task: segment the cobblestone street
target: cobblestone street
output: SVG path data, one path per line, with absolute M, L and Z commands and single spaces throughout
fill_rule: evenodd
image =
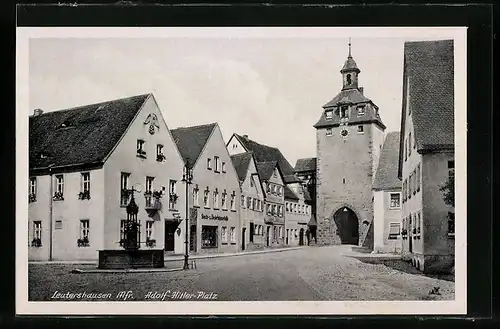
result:
M 354 301 L 369 300 L 373 301 L 392 300 L 454 300 L 454 282 L 448 277 L 428 277 L 417 272 L 402 260 L 379 261 L 373 258 L 368 261 L 362 261 L 350 255 L 351 246 L 332 246 L 328 247 L 310 247 L 294 250 L 272 253 L 196 260 L 197 268 L 189 271 L 150 273 L 71 273 L 72 268 L 86 269 L 95 268 L 95 265 L 75 265 L 29 264 L 29 300 L 60 300 L 52 297 L 56 291 L 61 294 L 69 293 L 97 293 L 110 294 L 106 300 L 120 300 L 116 297 L 120 291 L 132 291 L 134 300 L 146 300 L 149 292 L 161 294 L 170 290 L 167 300 L 178 299 L 201 300 L 211 297 L 223 301 L 272 301 L 315 300 Z M 166 262 L 168 268 L 182 267 L 182 261 Z M 428 294 L 435 287 L 439 287 L 440 294 Z M 182 296 L 181 293 L 193 293 L 191 297 Z

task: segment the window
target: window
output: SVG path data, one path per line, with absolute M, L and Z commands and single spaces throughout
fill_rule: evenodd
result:
M 359 134 L 363 134 L 364 133 L 364 129 L 363 125 L 358 125 L 357 127 L 357 131 Z
M 326 136 L 331 136 L 333 135 L 333 131 L 332 128 L 327 128 L 326 131 Z
M 89 224 L 89 220 L 80 220 L 80 239 L 78 242 L 79 246 L 89 246 L 89 232 L 90 228 Z
M 152 239 L 153 235 L 153 233 L 154 221 L 152 221 L 148 220 L 147 222 L 146 220 L 146 238 L 147 240 Z
M 34 247 L 41 247 L 42 245 L 42 221 L 37 220 L 39 221 L 33 221 L 33 240 L 30 244 Z
M 247 197 L 246 203 L 246 207 L 249 209 L 252 209 L 252 199 L 251 197 Z
M 226 163 L 224 162 L 222 162 L 222 164 L 221 168 L 223 173 L 227 172 L 226 171 Z
M 211 158 L 207 158 L 207 168 L 208 170 L 212 170 Z
M 267 214 L 270 215 L 271 215 L 271 205 L 269 204 L 267 204 Z
M 408 189 L 409 187 L 408 195 L 408 199 L 411 199 L 413 192 L 413 173 L 410 173 L 410 175 L 408 181 Z
M 214 171 L 216 172 L 220 172 L 220 168 L 219 165 L 220 167 L 219 157 L 217 156 L 214 157 L 215 166 Z
M 357 111 L 358 113 L 357 112 L 358 117 L 364 116 L 365 114 L 365 106 L 359 106 L 357 107 Z
M 33 202 L 36 201 L 37 187 L 37 181 L 36 177 L 30 177 L 29 182 L 29 202 Z
M 163 148 L 164 146 L 160 144 L 157 144 L 156 151 L 156 160 L 159 162 L 161 162 L 165 160 L 165 157 L 163 153 Z
M 140 139 L 138 139 L 137 142 L 137 156 L 139 157 L 146 158 L 145 143 L 145 141 Z
M 57 175 L 55 176 L 56 180 L 56 192 L 63 194 L 64 190 L 64 179 L 63 175 Z
M 245 208 L 245 196 L 243 195 L 241 195 L 241 207 L 244 208 Z
M 417 172 L 416 168 L 415 168 L 412 174 L 412 193 L 415 194 L 416 194 L 417 190 Z
M 221 230 L 221 241 L 224 245 L 225 244 L 228 242 L 227 239 L 227 227 L 222 227 Z
M 325 110 L 326 118 L 327 120 L 331 120 L 333 117 L 333 111 L 331 110 L 327 110 L 326 112 Z
M 236 209 L 235 194 L 234 190 L 232 194 L 231 193 L 230 207 L 232 211 L 235 211 Z
M 388 239 L 397 239 L 400 233 L 400 223 L 390 223 L 389 231 L 389 235 Z
M 287 201 L 285 205 L 286 209 L 285 207 L 287 213 L 288 211 L 289 213 L 289 204 Z
M 230 242 L 233 244 L 237 243 L 236 242 L 235 227 L 231 227 L 230 230 Z
M 407 182 L 408 181 L 404 180 L 403 185 L 403 202 L 405 202 L 407 200 L 406 195 L 406 188 Z
M 400 202 L 401 194 L 399 193 L 390 193 L 390 204 L 389 208 L 392 209 L 399 209 L 400 207 Z
M 177 202 L 178 197 L 176 193 L 176 181 L 174 180 L 169 180 L 169 209 L 170 209 L 174 210 Z
M 347 82 L 347 85 L 350 85 L 352 83 L 351 74 L 347 74 L 346 78 Z
M 455 236 L 455 222 L 454 213 L 452 212 L 448 212 L 448 237 L 450 237 L 450 238 Z
M 417 238 L 420 238 L 421 230 L 421 214 L 419 211 L 416 215 L 416 219 L 417 231 L 416 229 Z
M 145 197 L 146 207 L 152 207 L 153 205 L 153 199 L 152 195 L 153 187 L 154 177 L 148 177 L 150 176 L 146 177 Z
M 209 191 L 208 186 L 207 188 L 204 192 L 204 206 L 205 208 L 209 208 Z
M 121 188 L 121 200 L 120 204 L 123 206 L 126 206 L 129 201 L 129 195 L 128 191 L 129 187 L 130 173 L 123 173 L 122 171 L 121 176 L 121 184 L 120 182 Z
M 213 207 L 214 209 L 218 209 L 219 208 L 218 197 L 218 190 L 216 189 L 213 193 Z
M 62 220 L 56 220 L 55 223 L 55 229 L 62 229 Z
M 421 177 L 420 163 L 419 165 L 418 163 L 416 170 L 416 188 L 417 192 L 420 191 Z
M 218 232 L 217 231 L 217 226 L 202 226 L 202 244 L 201 248 L 215 248 L 218 246 L 217 241 L 218 241 L 217 236 Z
M 121 221 L 120 219 L 120 245 L 122 245 L 122 243 L 121 241 L 125 239 L 126 238 L 125 233 L 125 229 L 127 221 L 128 220 L 123 219 Z
M 412 145 L 411 131 L 408 136 L 408 156 L 412 155 L 411 154 L 412 148 L 411 144 Z
M 193 190 L 193 205 L 196 207 L 200 206 L 199 205 L 199 189 L 197 184 Z
M 341 119 L 348 118 L 348 106 L 342 106 L 341 109 L 340 113 L 340 117 Z
M 257 199 L 253 198 L 252 201 L 252 210 L 255 210 L 256 212 L 257 208 Z
M 82 187 L 81 191 L 84 192 L 90 192 L 90 173 L 88 172 L 84 173 L 82 173 L 81 176 Z
M 227 196 L 226 190 L 224 190 L 222 194 L 221 202 L 221 206 L 223 210 L 227 210 L 226 196 Z

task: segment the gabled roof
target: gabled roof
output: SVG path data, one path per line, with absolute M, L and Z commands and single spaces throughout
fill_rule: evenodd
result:
M 258 143 L 245 137 L 241 136 L 237 134 L 233 134 L 246 150 L 253 152 L 254 157 L 257 162 L 261 162 L 276 161 L 282 173 L 284 179 L 286 183 L 301 182 L 295 175 L 294 169 L 286 159 L 283 155 L 279 149 Z
M 276 161 L 267 161 L 265 162 L 258 162 L 256 163 L 257 171 L 259 175 L 259 177 L 262 181 L 266 181 L 270 179 L 273 174 L 275 169 L 278 168 L 278 171 L 280 171 Z
M 284 187 L 284 197 L 285 199 L 294 200 L 298 200 L 300 199 L 286 184 Z
M 295 167 L 295 172 L 315 171 L 316 171 L 316 168 L 317 158 L 302 158 L 297 160 Z
M 417 152 L 448 150 L 454 150 L 454 49 L 453 40 L 406 42 L 404 49 L 403 100 L 401 126 L 401 135 L 405 133 L 405 126 L 407 114 L 405 106 L 406 100 L 406 83 L 407 77 L 409 84 L 409 103 L 414 129 Z M 404 137 L 400 138 L 400 148 L 404 148 Z
M 118 143 L 141 108 L 151 94 L 145 94 L 136 96 L 108 101 L 45 113 L 29 117 L 29 170 L 45 170 L 52 164 L 54 168 L 103 164 L 106 159 Z
M 217 124 L 218 123 L 211 123 L 209 124 L 187 127 L 182 127 L 171 130 L 171 132 L 178 149 L 182 156 L 185 162 L 189 162 L 192 166 L 196 163 Z
M 380 154 L 378 166 L 375 176 L 374 182 L 372 186 L 373 190 L 386 190 L 398 188 L 401 188 L 401 182 L 398 177 L 398 164 L 400 132 L 389 132 L 386 137 Z
M 244 152 L 246 153 L 234 154 L 236 155 L 231 155 L 231 159 L 234 167 L 237 173 L 238 177 L 240 181 L 244 181 L 247 175 L 247 173 L 251 160 L 252 162 L 253 156 L 251 152 Z

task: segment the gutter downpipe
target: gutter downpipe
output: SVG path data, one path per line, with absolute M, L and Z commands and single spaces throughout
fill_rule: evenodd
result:
M 53 164 L 49 166 L 50 187 L 49 202 L 49 233 L 50 231 L 49 238 L 49 261 L 53 261 L 53 175 L 52 170 Z

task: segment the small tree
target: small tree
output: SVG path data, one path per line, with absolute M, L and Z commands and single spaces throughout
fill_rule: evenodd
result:
M 455 192 L 454 175 L 450 175 L 449 179 L 448 180 L 444 185 L 440 187 L 440 191 L 444 193 L 443 194 L 445 204 L 449 205 L 450 206 L 455 207 L 455 198 L 454 200 Z

